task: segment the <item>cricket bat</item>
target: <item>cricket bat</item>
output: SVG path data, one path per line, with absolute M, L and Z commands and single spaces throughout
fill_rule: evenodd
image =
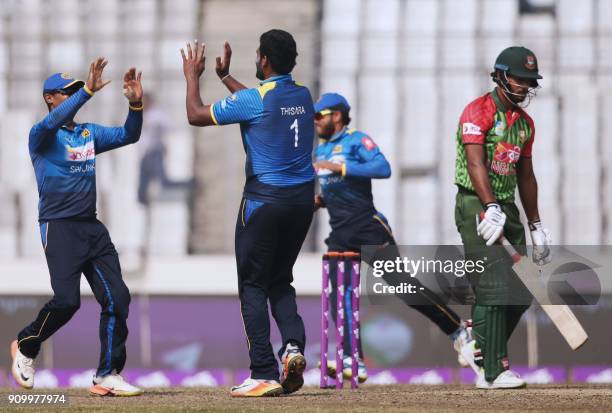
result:
M 565 339 L 572 350 L 576 350 L 582 346 L 588 339 L 588 335 L 568 305 L 560 305 L 540 304 L 542 308 Z M 511 256 L 514 263 L 512 268 L 533 295 L 538 303 L 546 302 L 548 293 L 541 284 L 532 282 L 533 279 L 540 271 L 535 264 L 526 257 L 519 254 L 506 238 L 502 235 L 500 239 L 502 245 Z
M 512 268 L 523 283 L 526 286 L 572 349 L 576 350 L 582 346 L 588 339 L 588 335 L 568 305 L 561 305 L 541 304 L 545 302 L 551 302 L 548 298 L 549 294 L 544 287 L 537 280 L 537 276 L 540 272 L 538 266 L 526 257 L 519 254 L 511 243 L 502 235 L 498 241 L 502 245 L 512 258 L 513 262 Z M 477 216 L 477 221 L 481 218 Z

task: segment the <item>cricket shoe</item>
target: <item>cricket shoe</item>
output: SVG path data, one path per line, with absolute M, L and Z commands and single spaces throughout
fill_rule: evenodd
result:
M 511 370 L 505 370 L 499 375 L 497 377 L 493 382 L 489 382 L 485 380 L 484 373 L 478 376 L 476 383 L 476 387 L 480 389 L 508 389 L 521 388 L 526 386 L 526 383 L 518 374 Z
M 119 374 L 114 373 L 103 377 L 94 376 L 93 383 L 94 384 L 89 391 L 91 395 L 98 396 L 119 396 L 123 397 L 136 396 L 143 394 L 143 390 L 126 382 Z
M 268 380 L 247 378 L 241 385 L 232 387 L 231 392 L 231 397 L 272 397 L 281 395 L 285 391 L 279 382 L 275 380 Z
M 469 321 L 462 322 L 462 327 L 453 341 L 453 348 L 458 354 L 457 362 L 464 368 L 471 367 L 470 363 L 466 359 L 463 355 L 461 349 L 469 342 L 473 340 L 471 332 L 471 320 L 467 320 Z
M 350 356 L 343 359 L 343 378 L 349 381 L 352 377 L 352 365 Z M 358 360 L 358 383 L 364 383 L 368 379 L 368 375 L 366 367 L 362 359 Z M 327 375 L 330 377 L 335 378 L 336 374 L 336 364 L 335 360 L 328 360 L 327 365 Z M 317 366 L 320 368 L 320 361 Z
M 284 390 L 287 394 L 295 392 L 303 386 L 304 382 L 303 374 L 306 367 L 306 359 L 296 346 L 288 345 L 282 359 L 283 366 L 283 370 L 280 383 Z
M 32 389 L 34 384 L 34 375 L 35 371 L 34 367 L 34 359 L 27 357 L 21 353 L 18 347 L 18 341 L 14 340 L 10 346 L 10 350 L 13 361 L 12 364 L 12 374 L 16 382 L 22 387 L 26 389 Z

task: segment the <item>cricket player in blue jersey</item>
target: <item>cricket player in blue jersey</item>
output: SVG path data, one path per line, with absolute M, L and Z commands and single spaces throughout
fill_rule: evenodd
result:
M 350 119 L 350 105 L 344 97 L 336 93 L 325 93 L 315 104 L 315 117 L 316 131 L 320 139 L 316 152 L 316 161 L 315 165 L 322 193 L 315 197 L 315 208 L 326 207 L 329 213 L 331 232 L 326 241 L 329 252 L 361 252 L 361 245 L 396 245 L 389 223 L 384 215 L 376 210 L 373 201 L 371 180 L 390 178 L 391 170 L 389 163 L 372 138 L 360 131 L 349 127 Z M 442 302 L 429 290 L 418 291 L 432 305 L 421 305 L 409 304 L 436 324 L 453 342 L 454 348 L 458 352 L 471 338 L 466 325 L 456 313 Z M 363 359 L 360 339 L 358 343 L 360 357 L 358 374 L 361 382 L 367 380 L 367 373 Z M 350 356 L 344 358 L 343 375 L 349 379 L 352 375 Z M 336 273 L 333 269 L 330 274 L 332 288 L 331 295 L 331 302 L 336 302 Z M 350 304 L 351 291 L 349 285 L 345 290 L 347 315 L 352 311 Z M 334 378 L 336 369 L 335 361 L 330 360 L 327 367 L 328 373 Z M 344 340 L 344 355 L 351 355 L 350 340 Z M 345 331 L 352 331 L 350 326 L 351 316 L 345 316 Z M 336 306 L 332 306 L 332 317 L 336 321 Z M 468 366 L 460 355 L 458 360 L 462 365 Z
M 104 58 L 98 58 L 91 63 L 87 82 L 77 80 L 67 73 L 55 73 L 44 82 L 43 97 L 49 111 L 48 115 L 32 127 L 29 136 L 29 153 L 34 167 L 39 193 L 39 219 L 42 244 L 47 262 L 54 296 L 40 311 L 36 319 L 22 330 L 11 345 L 13 378 L 23 387 L 30 389 L 34 384 L 34 361 L 43 342 L 69 321 L 80 306 L 80 277 L 84 274 L 97 300 L 102 307 L 99 330 L 101 345 L 99 364 L 90 391 L 92 395 L 114 395 L 127 396 L 140 395 L 142 391 L 126 382 L 120 375 L 126 360 L 127 321 L 130 294 L 123 280 L 117 252 L 104 225 L 96 217 L 95 155 L 139 141 L 142 124 L 142 95 L 141 74 L 131 67 L 125 74 L 123 80 L 124 93 L 129 102 L 128 116 L 123 127 L 106 127 L 91 123 L 75 123 L 73 119 L 80 108 L 111 80 L 103 81 L 102 74 L 107 62 Z
M 248 89 L 229 74 L 231 50 L 226 41 L 224 59 L 217 58 L 217 75 L 233 95 L 211 105 L 204 105 L 200 97 L 199 80 L 205 68 L 204 45 L 187 46 L 187 51 L 181 50 L 187 86 L 186 106 L 189 123 L 198 126 L 224 125 L 239 123 L 246 156 L 246 181 L 235 230 L 235 244 L 241 312 L 248 341 L 251 376 L 240 385 L 232 388 L 231 395 L 237 397 L 273 396 L 298 391 L 303 384 L 305 334 L 303 322 L 297 310 L 292 269 L 310 226 L 314 209 L 314 170 L 312 166 L 312 155 L 314 135 L 314 109 L 310 91 L 292 80 L 291 72 L 296 64 L 297 51 L 296 44 L 291 34 L 281 30 L 271 30 L 261 35 L 259 47 L 256 52 L 256 76 L 261 82 L 258 87 Z M 282 346 L 278 352 L 283 368 L 279 381 L 278 367 L 270 341 L 270 322 L 268 312 L 268 302 L 282 337 Z

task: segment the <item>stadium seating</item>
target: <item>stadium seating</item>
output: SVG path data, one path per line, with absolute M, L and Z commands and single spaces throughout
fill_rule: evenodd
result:
M 0 257 L 40 256 L 40 241 L 36 226 L 36 187 L 25 144 L 30 126 L 47 112 L 41 99 L 41 83 L 50 72 L 63 70 L 83 77 L 89 60 L 98 55 L 109 57 L 108 77 L 114 81 L 79 113 L 78 119 L 108 124 L 122 124 L 126 106 L 120 92 L 121 74 L 132 64 L 143 70 L 146 89 L 155 91 L 173 126 L 166 139 L 168 172 L 175 179 L 197 178 L 199 185 L 192 205 L 172 195 L 162 196 L 151 209 L 150 241 L 143 240 L 145 220 L 136 196 L 139 153 L 138 145 L 98 158 L 99 215 L 106 222 L 121 253 L 137 254 L 145 244 L 156 254 L 182 256 L 189 251 L 227 253 L 233 251 L 233 227 L 240 198 L 244 156 L 236 127 L 200 130 L 187 126 L 184 109 L 184 84 L 178 49 L 201 33 L 208 44 L 208 66 L 202 88 L 206 102 L 218 100 L 228 93 L 217 80 L 212 66 L 224 39 L 231 40 L 234 51 L 232 72 L 252 87 L 258 33 L 277 24 L 280 15 L 298 40 L 299 54 L 295 78 L 311 88 L 313 95 L 334 90 L 346 95 L 352 106 L 353 126 L 370 133 L 392 163 L 393 178 L 374 183 L 376 205 L 390 220 L 399 241 L 414 243 L 457 243 L 453 219 L 455 135 L 459 115 L 466 104 L 492 87 L 488 75 L 498 51 L 513 43 L 525 44 L 537 53 L 543 75 L 542 90 L 529 108 L 537 126 L 534 163 L 540 186 L 540 206 L 543 218 L 555 235 L 555 241 L 567 243 L 612 243 L 612 169 L 605 158 L 612 148 L 605 135 L 612 125 L 605 115 L 611 111 L 612 77 L 606 74 L 612 66 L 612 5 L 607 1 L 556 1 L 556 15 L 547 13 L 520 15 L 515 0 L 323 0 L 304 0 L 280 3 L 266 0 L 256 6 L 247 1 L 102 1 L 57 0 L 51 3 L 40 0 L 10 1 L 0 14 Z M 324 211 L 313 230 L 321 251 L 328 228 Z M 274 4 L 263 20 L 253 24 L 250 17 L 255 10 Z M 434 220 L 433 211 L 441 213 L 441 221 Z M 430 231 L 416 230 L 425 222 Z M 62 24 L 48 24 L 61 18 Z

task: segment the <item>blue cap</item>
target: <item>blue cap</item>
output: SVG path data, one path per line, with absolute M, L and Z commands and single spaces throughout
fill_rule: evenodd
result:
M 331 109 L 346 112 L 350 112 L 350 106 L 348 102 L 344 97 L 339 94 L 335 93 L 324 93 L 320 98 L 314 105 L 315 111 L 317 113 L 325 109 Z
M 85 83 L 81 80 L 76 79 L 68 73 L 64 72 L 65 73 L 56 73 L 48 77 L 44 83 L 43 90 L 43 94 L 63 90 L 72 86 L 78 85 L 78 87 L 82 87 Z

